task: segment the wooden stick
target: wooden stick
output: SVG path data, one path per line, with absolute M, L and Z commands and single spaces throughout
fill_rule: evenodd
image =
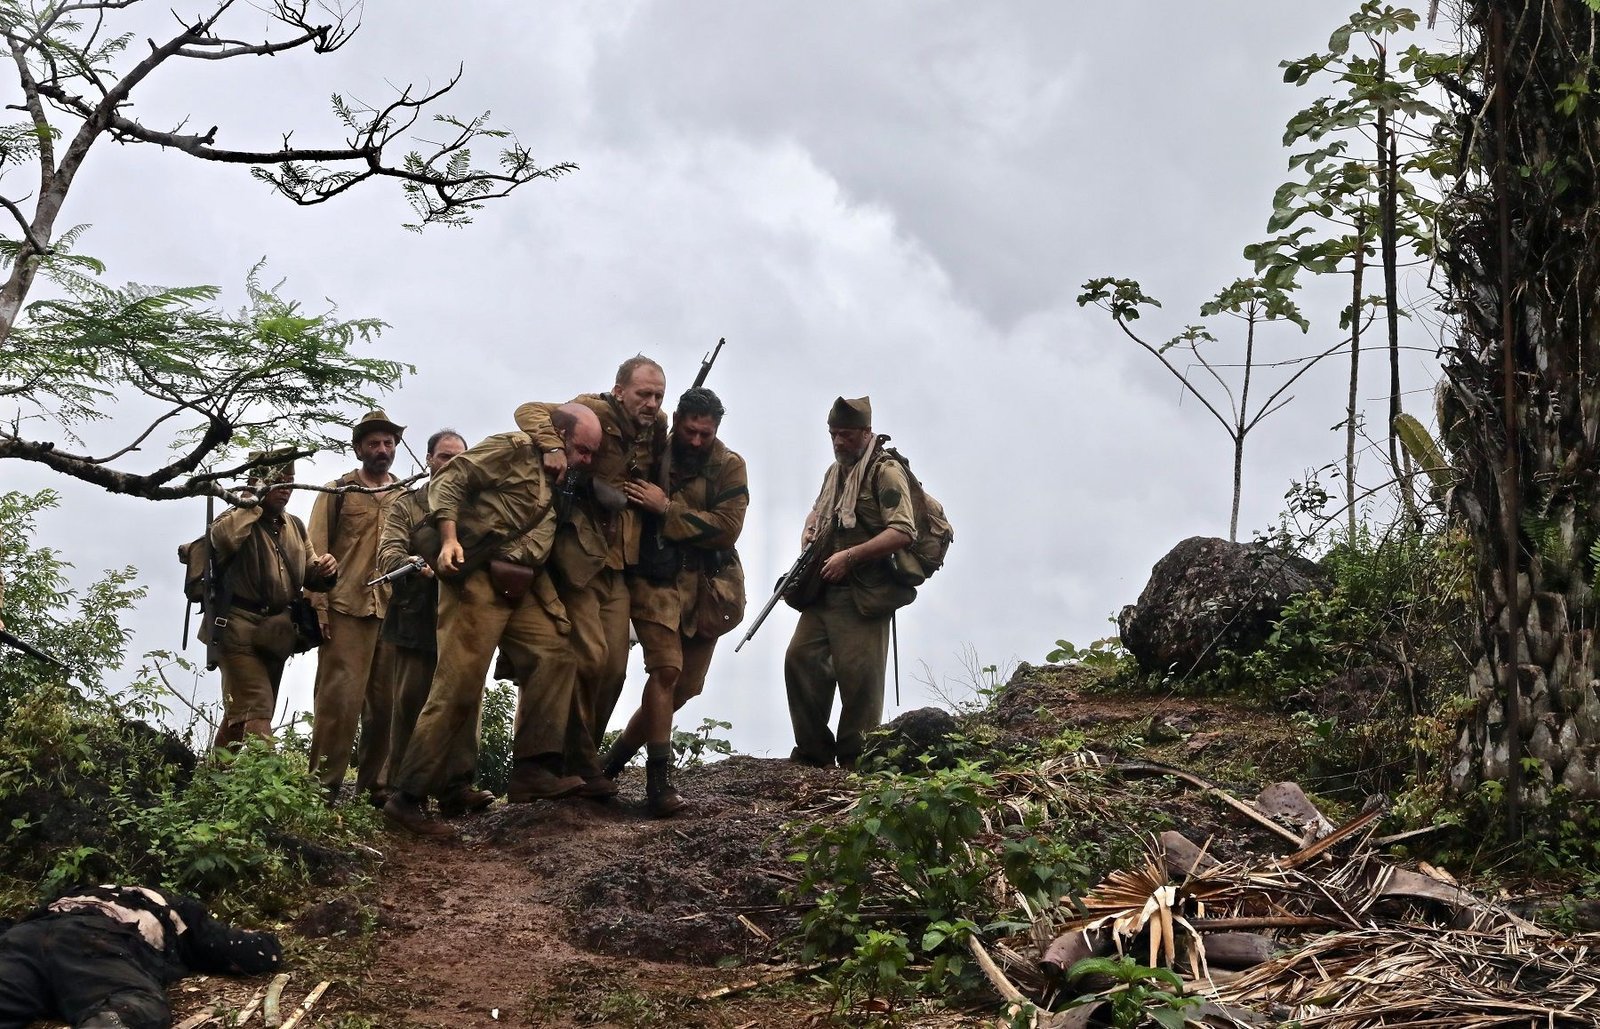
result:
M 1010 982 L 982 945 L 976 934 L 968 936 L 969 947 L 981 969 L 1005 1001 L 1018 1004 L 1026 1004 L 1030 1003 L 1017 987 Z
M 177 1025 L 174 1029 L 195 1029 L 215 1016 L 216 1008 L 212 1006 L 198 1012 Z
M 290 973 L 285 972 L 275 976 L 267 990 L 262 1008 L 264 1024 L 270 1029 L 277 1029 L 281 1026 L 282 1018 L 279 1010 L 281 997 L 283 990 L 290 978 Z
M 700 1001 L 713 1000 L 754 989 L 776 982 L 797 978 L 803 975 L 820 969 L 833 962 L 818 962 L 807 965 L 784 968 L 752 980 L 726 986 L 698 995 L 696 999 Z
M 1106 767 L 1110 770 L 1136 772 L 1172 776 L 1197 787 L 1205 794 L 1213 796 L 1282 838 L 1300 848 L 1302 844 L 1300 835 L 1273 821 L 1251 805 L 1237 799 L 1211 782 L 1180 769 L 1149 762 L 1120 762 Z
M 233 1026 L 241 1026 L 248 1022 L 262 1001 L 266 991 L 265 987 L 257 991 L 246 1007 L 235 1015 L 232 1022 Z
M 331 984 L 329 980 L 321 982 L 311 990 L 291 1017 L 284 1022 L 281 1029 L 292 1029 L 309 1011 Z

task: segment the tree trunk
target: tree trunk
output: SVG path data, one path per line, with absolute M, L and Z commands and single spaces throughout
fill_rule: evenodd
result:
M 1365 218 L 1358 212 L 1355 223 L 1356 247 L 1352 272 L 1352 300 L 1350 308 L 1351 354 L 1347 407 L 1345 468 L 1346 490 L 1347 541 L 1354 542 L 1358 521 L 1355 464 L 1358 437 L 1358 395 L 1361 331 L 1361 303 L 1365 264 L 1364 238 L 1365 232 Z
M 1600 620 L 1591 550 L 1600 540 L 1600 187 L 1590 155 L 1600 146 L 1600 100 L 1583 95 L 1574 111 L 1558 112 L 1555 84 L 1586 80 L 1596 17 L 1580 0 L 1473 0 L 1464 9 L 1466 34 L 1483 39 L 1489 110 L 1475 120 L 1466 183 L 1452 202 L 1443 257 L 1450 280 L 1458 332 L 1446 355 L 1447 394 L 1440 428 L 1461 478 L 1453 493 L 1454 513 L 1471 531 L 1476 556 L 1481 653 L 1468 685 L 1474 708 L 1460 727 L 1451 783 L 1458 792 L 1501 780 L 1513 815 L 1519 802 L 1542 807 L 1557 786 L 1580 798 L 1600 798 L 1600 657 L 1594 628 Z M 1520 790 L 1516 783 L 1523 753 L 1531 760 Z

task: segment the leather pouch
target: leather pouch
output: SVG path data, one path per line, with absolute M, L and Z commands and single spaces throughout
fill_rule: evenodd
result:
M 487 568 L 491 586 L 497 597 L 513 606 L 517 605 L 527 594 L 540 574 L 540 570 L 500 559 L 490 559 Z

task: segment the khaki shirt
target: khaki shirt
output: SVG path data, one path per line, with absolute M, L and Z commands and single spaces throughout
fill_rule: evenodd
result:
M 280 610 L 300 596 L 302 588 L 319 592 L 328 588 L 327 580 L 312 573 L 310 566 L 316 554 L 309 541 L 306 526 L 296 517 L 286 513 L 274 532 L 279 546 L 274 547 L 268 535 L 275 528 L 259 506 L 247 509 L 231 509 L 217 518 L 209 530 L 214 559 L 220 565 L 226 563 L 235 599 Z
M 365 585 L 375 576 L 379 538 L 389 510 L 404 491 L 396 489 L 380 493 L 349 492 L 341 494 L 320 493 L 314 503 L 309 528 L 310 541 L 318 553 L 329 552 L 337 558 L 340 575 L 337 585 L 323 597 L 312 599 L 320 613 L 329 610 L 356 617 L 383 617 L 390 593 L 388 583 L 373 587 Z M 355 470 L 326 485 L 333 488 L 360 484 Z M 337 506 L 337 526 L 331 524 Z M 398 481 L 391 474 L 390 482 Z
M 862 478 L 861 489 L 855 505 L 857 522 L 854 528 L 847 530 L 840 528 L 834 536 L 832 553 L 870 540 L 887 528 L 895 528 L 905 533 L 911 541 L 916 541 L 917 533 L 909 480 L 904 467 L 900 462 L 881 454 L 874 457 L 874 464 Z
M 383 641 L 405 648 L 432 653 L 436 648 L 437 579 L 412 571 L 403 578 L 390 583 L 391 593 L 380 636 Z M 405 564 L 411 555 L 411 536 L 413 531 L 428 515 L 426 487 L 407 491 L 391 507 L 380 536 L 376 573 L 385 574 Z
M 470 551 L 486 540 L 494 540 L 496 557 L 531 567 L 541 567 L 549 555 L 556 528 L 553 487 L 542 465 L 542 450 L 533 436 L 522 431 L 494 434 L 451 460 L 433 478 L 428 489 L 429 514 L 435 521 L 454 520 L 462 547 Z
M 650 429 L 642 432 L 628 419 L 611 393 L 580 394 L 572 401 L 590 407 L 600 421 L 604 438 L 589 467 L 590 477 L 619 490 L 626 481 L 639 478 L 655 479 L 659 460 L 666 447 L 666 418 L 659 417 Z M 641 513 L 631 505 L 609 519 L 590 502 L 577 508 L 593 524 L 588 528 L 578 527 L 579 537 L 588 537 L 597 532 L 605 534 L 607 545 L 604 567 L 620 570 L 637 561 Z M 549 418 L 556 405 L 531 403 L 521 405 L 514 414 L 519 428 L 535 435 L 542 450 L 565 445 Z
M 373 577 L 395 570 L 411 556 L 411 534 L 428 514 L 427 488 L 423 487 L 406 491 L 391 505 L 380 533 L 376 564 Z
M 709 553 L 733 548 L 742 530 L 749 502 L 747 467 L 743 458 L 715 439 L 702 465 L 686 466 L 675 460 L 672 468 L 668 508 L 661 522 L 662 537 L 691 551 L 675 583 L 654 583 L 637 576 L 629 576 L 632 616 L 676 628 L 691 636 L 695 620 L 701 570 Z M 721 574 L 744 576 L 734 556 Z

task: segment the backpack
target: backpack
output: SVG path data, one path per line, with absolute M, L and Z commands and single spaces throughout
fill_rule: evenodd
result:
M 917 538 L 913 543 L 891 556 L 891 577 L 902 585 L 913 587 L 919 586 L 944 566 L 948 550 L 953 540 L 953 529 L 941 502 L 928 493 L 919 479 L 912 471 L 909 461 L 894 447 L 882 446 L 882 455 L 900 463 L 906 473 L 910 488 Z

